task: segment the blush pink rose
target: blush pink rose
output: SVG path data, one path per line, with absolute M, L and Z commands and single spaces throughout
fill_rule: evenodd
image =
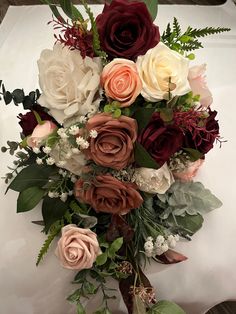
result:
M 117 170 L 121 170 L 134 161 L 134 144 L 136 140 L 137 136 L 137 124 L 136 120 L 125 116 L 121 116 L 117 119 L 113 118 L 110 114 L 102 113 L 96 115 L 88 120 L 86 127 L 89 131 L 96 130 L 98 134 L 96 138 L 90 138 L 89 148 L 85 152 L 88 159 L 92 159 L 96 164 L 106 167 L 112 168 Z
M 42 123 L 44 124 L 38 124 L 34 129 L 32 134 L 27 138 L 27 142 L 28 146 L 32 147 L 32 148 L 36 147 L 40 147 L 41 144 L 42 146 L 42 142 L 48 138 L 48 136 L 52 134 L 57 127 L 53 122 L 47 120 Z
M 200 104 L 205 108 L 209 107 L 212 104 L 213 100 L 212 95 L 207 85 L 206 80 L 205 72 L 206 70 L 206 64 L 201 64 L 203 65 L 194 66 L 189 69 L 188 79 L 193 95 L 199 95 L 200 97 Z
M 140 93 L 142 88 L 142 83 L 137 70 L 136 65 L 133 61 L 128 60 L 119 58 L 116 58 L 111 62 L 104 67 L 101 77 L 101 84 L 105 91 L 107 97 L 120 102 L 120 107 L 127 107 L 131 105 L 135 100 Z
M 68 269 L 74 269 L 79 270 L 92 268 L 93 263 L 95 262 L 96 258 L 101 252 L 97 239 L 97 235 L 89 229 L 78 228 L 76 225 L 70 224 L 62 228 L 62 235 L 58 243 L 57 248 L 55 252 L 60 261 L 62 266 Z
M 204 161 L 203 159 L 198 159 L 197 161 L 193 162 L 191 162 L 187 168 L 184 171 L 180 172 L 173 172 L 173 174 L 175 178 L 180 180 L 184 182 L 192 181 L 192 180 L 196 175 L 200 167 Z

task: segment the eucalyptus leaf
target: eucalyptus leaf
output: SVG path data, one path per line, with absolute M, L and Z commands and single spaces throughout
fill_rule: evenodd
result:
M 180 308 L 177 304 L 174 303 L 169 301 L 161 300 L 151 307 L 147 314 L 186 314 L 184 310 Z
M 6 93 L 5 92 L 3 96 L 5 104 L 8 105 L 10 102 L 11 104 L 12 99 L 13 99 L 12 95 L 8 90 Z
M 17 213 L 28 211 L 34 208 L 39 202 L 43 197 L 45 193 L 45 191 L 40 188 L 36 186 L 32 186 L 34 187 L 29 187 L 29 188 L 21 192 L 18 197 L 17 202 Z
M 202 226 L 204 220 L 202 216 L 199 214 L 194 215 L 190 215 L 186 213 L 184 217 L 180 216 L 175 216 L 175 220 L 172 215 L 168 215 L 170 216 L 167 218 L 167 222 L 168 222 L 170 226 L 176 226 L 176 224 L 187 231 L 190 235 L 192 235 L 198 231 Z

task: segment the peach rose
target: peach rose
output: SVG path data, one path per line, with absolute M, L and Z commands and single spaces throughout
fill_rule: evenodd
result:
M 97 235 L 89 229 L 78 228 L 76 225 L 70 224 L 62 228 L 62 235 L 58 243 L 57 248 L 55 252 L 60 261 L 62 266 L 68 269 L 74 269 L 78 270 L 87 269 L 91 268 L 97 257 L 101 251 L 97 239 Z
M 104 67 L 101 77 L 101 84 L 105 91 L 106 96 L 112 99 L 120 102 L 120 107 L 127 107 L 131 105 L 135 100 L 140 93 L 142 88 L 142 83 L 137 70 L 135 62 L 129 60 L 120 58 L 116 58 Z
M 89 147 L 85 152 L 88 158 L 93 160 L 97 164 L 105 167 L 109 167 L 118 170 L 122 169 L 134 161 L 133 146 L 136 140 L 137 136 L 137 122 L 133 119 L 125 116 L 121 116 L 117 119 L 112 117 L 110 114 L 103 113 L 96 115 L 89 120 L 86 126 L 88 130 L 96 130 L 98 134 L 96 138 L 90 138 L 90 143 Z
M 43 141 L 47 139 L 49 135 L 50 135 L 54 132 L 57 127 L 53 122 L 47 120 L 42 123 L 44 124 L 38 124 L 34 129 L 32 135 L 27 138 L 27 142 L 28 146 L 32 147 L 32 148 L 41 146 Z
M 86 189 L 83 188 L 84 181 L 81 179 L 76 182 L 74 189 L 75 197 L 84 202 L 89 204 L 98 212 L 103 212 L 113 214 L 119 214 L 123 215 L 128 213 L 132 209 L 140 207 L 143 202 L 143 200 L 141 196 L 137 190 L 137 186 L 135 184 L 122 182 L 115 178 L 110 175 L 99 175 L 92 181 L 90 186 Z
M 191 89 L 194 95 L 199 95 L 200 97 L 200 104 L 204 107 L 206 108 L 210 106 L 213 100 L 212 95 L 208 87 L 207 86 L 205 74 L 206 68 L 206 64 L 201 64 L 203 65 L 194 66 L 189 69 L 189 71 L 188 78 Z
M 181 172 L 173 172 L 173 174 L 175 178 L 180 180 L 184 182 L 192 181 L 192 180 L 196 175 L 200 167 L 204 161 L 203 159 L 198 159 L 198 160 L 194 162 L 190 162 L 187 168 Z

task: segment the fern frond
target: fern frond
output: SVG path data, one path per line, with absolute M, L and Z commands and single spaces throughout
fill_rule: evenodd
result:
M 195 40 L 191 41 L 187 42 L 189 43 L 184 43 L 182 46 L 182 50 L 186 52 L 188 52 L 201 48 L 203 48 L 202 44 L 198 40 Z
M 211 35 L 218 34 L 224 32 L 230 31 L 230 28 L 226 28 L 218 27 L 216 28 L 212 27 L 208 27 L 200 29 L 193 29 L 190 27 L 189 27 L 186 32 L 187 35 L 192 37 L 193 38 L 205 37 Z
M 176 17 L 174 17 L 173 25 L 173 29 L 176 35 L 176 37 L 179 37 L 181 34 L 181 28 L 179 23 Z

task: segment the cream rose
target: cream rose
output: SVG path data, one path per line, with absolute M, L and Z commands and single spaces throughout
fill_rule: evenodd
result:
M 173 96 L 178 95 L 178 96 L 183 95 L 189 92 L 190 88 L 188 78 L 189 60 L 178 53 L 172 50 L 162 43 L 158 43 L 155 47 L 151 49 L 143 56 L 139 56 L 136 62 L 140 78 L 141 78 L 143 86 L 141 93 L 144 98 L 148 101 L 154 102 L 160 100 L 165 99 L 169 91 L 170 91 Z
M 100 97 L 98 92 L 100 83 L 101 63 L 99 58 L 93 58 L 88 57 L 82 58 L 78 50 L 72 50 L 58 43 L 54 46 L 52 50 L 47 49 L 42 51 L 40 58 L 38 61 L 39 75 L 39 84 L 43 92 L 38 101 L 40 105 L 49 109 L 52 116 L 61 124 L 73 116 L 79 116 L 84 115 L 90 112 L 93 114 L 97 112 L 100 101 Z
M 212 95 L 207 85 L 206 80 L 205 71 L 206 73 L 206 64 L 201 64 L 203 65 L 197 65 L 190 68 L 189 71 L 188 78 L 191 89 L 194 95 L 199 95 L 200 97 L 200 105 L 206 108 L 210 106 L 212 104 L 213 100 Z
M 144 167 L 135 169 L 135 175 L 134 173 L 135 182 L 138 186 L 140 190 L 149 193 L 154 194 L 158 193 L 159 194 L 164 194 L 174 182 L 174 180 L 173 176 L 166 163 L 159 169 L 144 168 Z
M 97 257 L 101 251 L 97 239 L 97 235 L 89 229 L 78 228 L 76 225 L 71 224 L 62 228 L 62 235 L 58 243 L 57 248 L 55 252 L 60 261 L 62 266 L 68 269 L 74 269 L 78 270 L 87 269 L 91 268 Z
M 126 107 L 131 105 L 135 100 L 140 93 L 142 88 L 142 83 L 140 79 L 138 74 L 136 65 L 133 61 L 125 59 L 120 58 L 116 58 L 104 67 L 101 77 L 101 84 L 105 91 L 106 96 L 112 99 L 120 102 L 120 107 Z

